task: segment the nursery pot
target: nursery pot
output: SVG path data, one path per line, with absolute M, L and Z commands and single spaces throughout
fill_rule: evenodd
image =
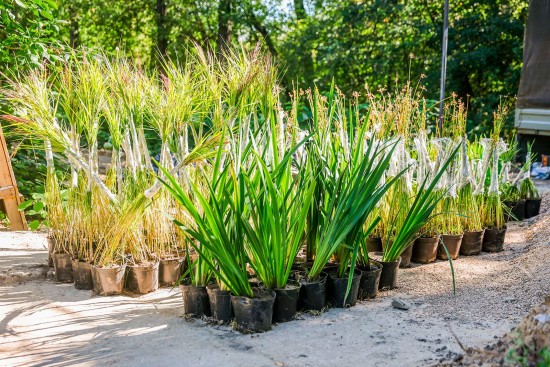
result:
M 183 260 L 178 258 L 174 258 L 172 259 L 164 259 L 160 260 L 159 269 L 159 286 L 172 286 L 177 283 L 183 272 Z
M 123 289 L 124 281 L 124 277 L 126 270 L 126 263 L 125 265 L 106 268 L 100 268 L 92 265 L 92 277 L 94 288 L 94 292 L 100 295 L 110 295 L 121 294 Z
M 231 301 L 231 296 L 229 291 L 221 290 L 218 285 L 214 283 L 207 286 L 207 292 L 209 300 L 210 308 L 212 317 L 217 320 L 224 323 L 229 323 L 233 316 L 233 311 Z
M 195 286 L 188 284 L 190 280 L 186 280 L 184 284 L 180 284 L 180 287 L 182 294 L 184 310 L 184 315 L 190 315 L 196 317 L 207 316 L 211 316 L 210 302 L 206 288 L 206 286 Z
M 502 229 L 496 229 L 486 228 L 484 233 L 483 240 L 482 250 L 486 252 L 499 252 L 503 250 L 504 242 L 506 231 L 506 226 Z
M 369 265 L 364 267 L 358 267 L 362 272 L 358 293 L 358 299 L 362 300 L 367 299 L 372 299 L 376 297 L 378 292 L 380 277 L 382 270 L 382 265 L 378 262 L 371 260 L 370 261 Z
M 295 281 L 289 281 L 284 288 L 279 288 L 273 289 L 276 295 L 273 312 L 273 322 L 287 322 L 293 320 L 295 316 L 297 310 L 298 304 L 301 285 Z
M 321 273 L 318 279 L 314 281 L 308 281 L 306 273 L 297 273 L 297 279 L 301 285 L 299 299 L 299 310 L 314 310 L 319 311 L 325 308 L 327 296 L 326 293 L 326 287 L 327 273 Z
M 144 294 L 154 291 L 158 288 L 159 280 L 159 263 L 158 261 L 151 264 L 147 264 L 131 266 L 128 266 L 128 272 L 126 278 L 126 282 L 125 286 L 126 290 L 133 293 Z
M 517 201 L 511 202 L 513 201 L 507 201 L 503 202 L 503 206 L 509 210 L 505 214 L 506 221 L 520 221 L 525 219 L 525 198 Z
M 356 269 L 355 270 L 352 278 L 352 282 L 349 294 L 348 294 L 346 298 L 346 292 L 348 284 L 348 276 L 341 278 L 337 277 L 336 273 L 329 275 L 328 282 L 329 294 L 331 294 L 331 303 L 334 307 L 341 308 L 350 307 L 355 305 L 357 300 L 359 288 L 360 283 L 362 274 L 360 270 Z M 349 273 L 345 274 L 349 276 Z
M 71 258 L 70 254 L 66 253 L 53 253 L 52 256 L 56 281 L 60 282 L 69 283 L 73 282 L 73 272 Z
M 527 199 L 525 205 L 525 218 L 530 218 L 539 215 L 540 211 L 541 201 L 543 199 Z
M 435 261 L 437 257 L 437 253 L 439 241 L 439 236 L 433 237 L 420 237 L 415 240 L 412 253 L 411 261 L 417 263 L 423 264 L 427 264 Z
M 473 255 L 477 255 L 481 253 L 482 247 L 483 238 L 484 230 L 480 231 L 470 231 L 464 232 L 461 246 L 460 247 L 460 255 L 469 256 Z
M 390 290 L 396 288 L 398 277 L 399 266 L 401 262 L 401 256 L 399 256 L 397 260 L 389 262 L 382 261 L 383 253 L 373 253 L 368 255 L 375 259 L 382 264 L 382 268 L 379 285 L 379 290 Z
M 399 266 L 401 268 L 409 268 L 411 265 L 411 261 L 413 249 L 413 246 L 414 242 L 413 242 L 402 252 L 401 257 L 401 262 Z
M 276 298 L 276 294 L 273 290 L 257 288 L 254 288 L 254 298 L 231 295 L 231 301 L 235 315 L 236 329 L 243 332 L 260 332 L 267 331 L 271 329 L 274 304 Z
M 458 258 L 462 241 L 463 235 L 456 235 L 443 234 L 441 237 L 441 243 L 439 244 L 437 257 L 442 260 L 448 260 L 448 256 L 443 247 L 444 244 L 452 260 L 454 260 Z
M 48 266 L 50 267 L 54 267 L 52 254 L 54 253 L 55 245 L 55 239 L 51 237 L 49 237 L 47 238 L 48 246 Z
M 72 265 L 74 281 L 74 285 L 76 289 L 83 290 L 92 290 L 93 288 L 92 271 L 92 267 L 90 263 L 86 261 L 82 261 L 78 259 L 72 259 Z
M 366 240 L 366 245 L 368 252 L 382 252 L 383 248 L 382 247 L 382 241 L 381 237 L 374 237 L 368 236 Z

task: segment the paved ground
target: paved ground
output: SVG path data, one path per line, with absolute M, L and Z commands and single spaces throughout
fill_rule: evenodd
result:
M 78 291 L 72 285 L 55 283 L 45 264 L 47 251 L 44 234 L 0 232 L 0 366 L 316 366 L 334 366 L 341 363 L 350 366 L 430 366 L 447 357 L 460 357 L 461 351 L 452 332 L 467 346 L 483 346 L 508 331 L 550 292 L 550 270 L 542 259 L 550 258 L 550 218 L 547 213 L 537 220 L 509 226 L 505 252 L 458 259 L 454 262 L 457 280 L 457 295 L 452 295 L 449 265 L 445 262 L 415 267 L 401 271 L 399 289 L 384 293 L 378 298 L 345 310 L 332 309 L 320 315 L 303 314 L 295 321 L 274 326 L 272 331 L 263 334 L 242 335 L 225 326 L 212 326 L 200 320 L 186 321 L 182 316 L 181 296 L 178 289 L 166 288 L 145 296 L 96 297 L 89 291 Z M 391 307 L 391 299 L 397 296 L 411 303 L 410 311 L 399 311 Z

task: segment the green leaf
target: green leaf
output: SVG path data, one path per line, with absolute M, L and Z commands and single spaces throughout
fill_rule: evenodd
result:
M 33 221 L 28 224 L 30 229 L 34 231 L 35 230 L 37 230 L 40 226 L 40 221 L 36 220 Z
M 45 206 L 43 201 L 38 201 L 36 202 L 35 202 L 33 206 L 33 209 L 35 212 L 39 212 L 43 210 Z
M 33 204 L 33 200 L 28 200 L 18 205 L 18 209 L 21 211 L 25 210 Z
M 46 10 L 40 10 L 39 12 L 41 16 L 49 20 L 53 20 L 53 16 L 52 13 Z
M 27 5 L 20 0 L 15 0 L 15 2 L 18 6 L 23 8 L 27 8 Z

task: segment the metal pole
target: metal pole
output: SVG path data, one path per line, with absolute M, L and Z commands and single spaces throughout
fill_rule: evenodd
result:
M 442 50 L 441 69 L 440 92 L 440 99 L 439 112 L 437 124 L 438 124 L 439 135 L 441 136 L 443 127 L 444 111 L 445 88 L 446 76 L 447 58 L 448 36 L 448 22 L 449 4 L 449 0 L 444 0 L 444 10 L 443 29 Z

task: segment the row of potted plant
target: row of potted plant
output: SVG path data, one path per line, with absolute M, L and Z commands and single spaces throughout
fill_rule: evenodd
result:
M 451 261 L 459 255 L 502 250 L 506 225 L 501 199 L 506 154 L 510 149 L 499 136 L 508 111 L 504 107 L 495 112 L 492 136 L 470 142 L 466 137 L 466 108 L 455 98 L 446 103 L 444 131 L 430 131 L 427 120 L 431 109 L 416 89 L 408 85 L 393 94 L 366 94 L 368 108 L 361 104 L 358 92 L 348 99 L 334 84 L 326 95 L 314 90 L 291 92 L 288 112 L 282 106 L 275 67 L 260 51 L 225 54 L 222 60 L 197 48 L 180 64 L 166 62 L 160 73 L 147 73 L 127 60 L 78 52 L 62 69 L 37 70 L 12 77 L 3 93 L 15 112 L 6 118 L 20 134 L 42 144 L 47 156 L 46 202 L 51 224 L 51 241 L 57 280 L 75 281 L 75 287 L 112 295 L 127 290 L 141 294 L 153 291 L 161 284 L 180 284 L 186 314 L 210 314 L 224 322 L 234 315 L 238 329 L 257 331 L 269 329 L 273 316 L 278 322 L 292 319 L 297 309 L 322 310 L 329 303 L 338 307 L 352 306 L 361 295 L 376 295 L 376 288 L 389 289 L 396 287 L 399 266 L 408 267 L 411 260 L 427 264 L 437 257 Z M 98 154 L 100 132 L 108 131 L 113 161 L 105 174 L 100 173 Z M 55 156 L 68 161 L 71 171 L 67 178 L 55 172 Z

